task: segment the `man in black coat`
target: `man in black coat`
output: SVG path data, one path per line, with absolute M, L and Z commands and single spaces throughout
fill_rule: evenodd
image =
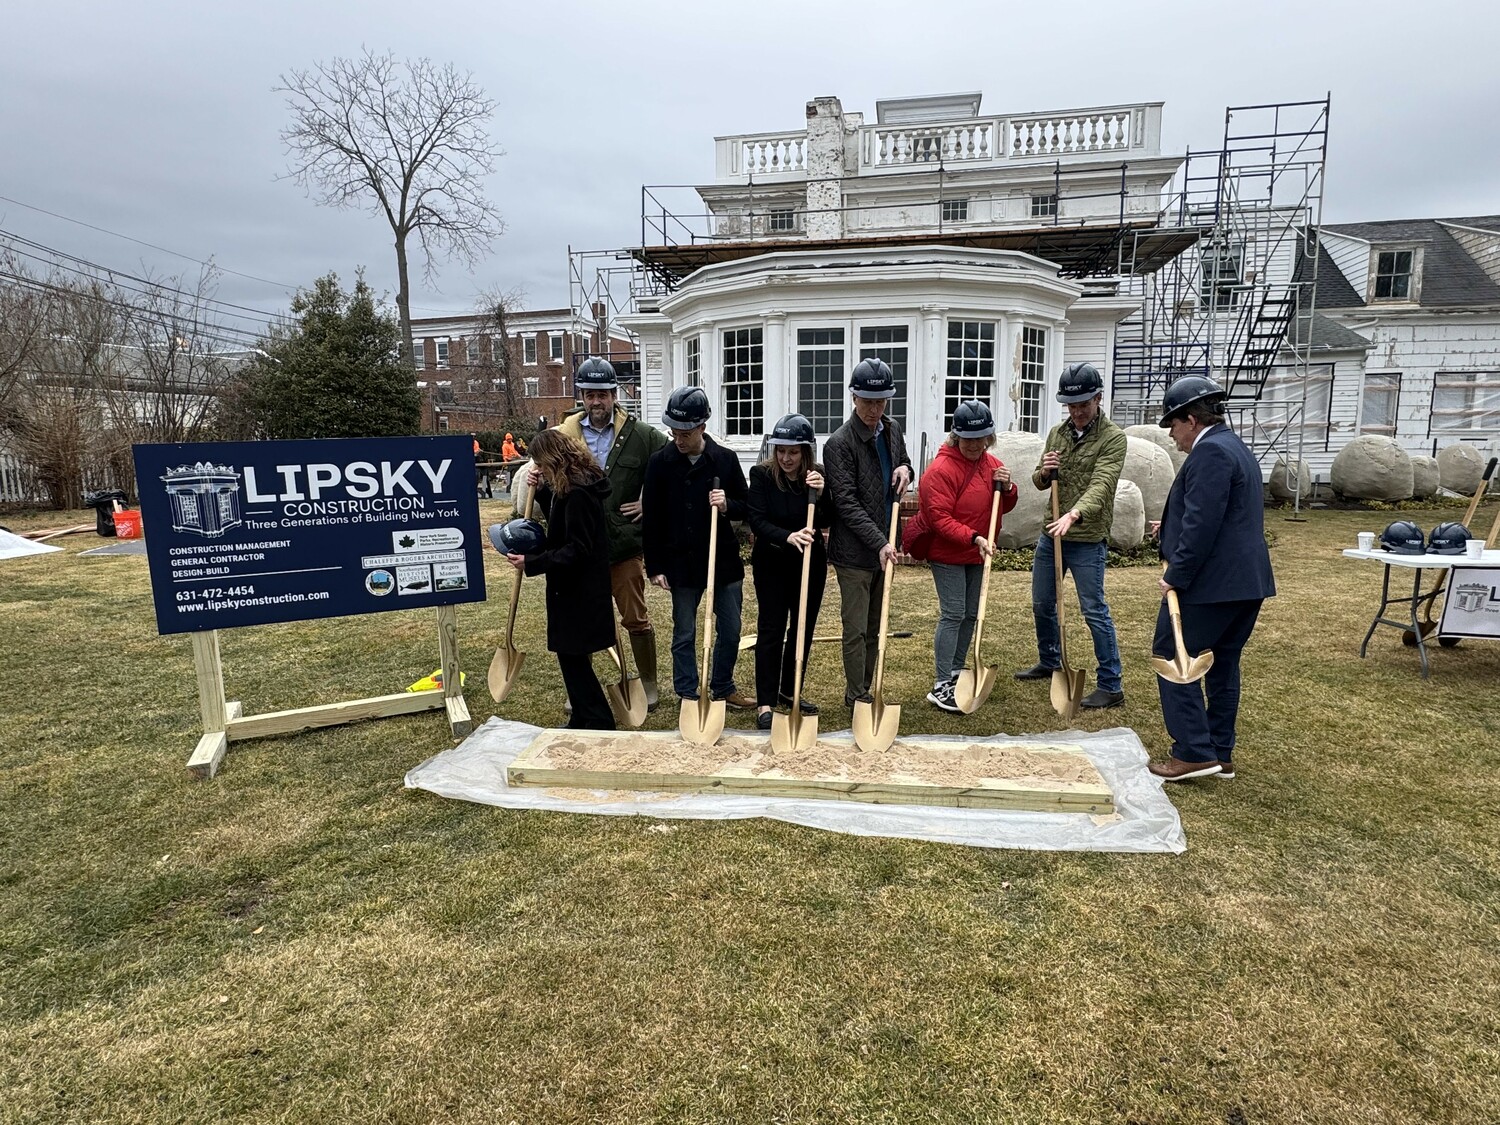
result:
M 698 699 L 697 611 L 707 585 L 710 507 L 719 511 L 714 587 L 715 640 L 710 677 L 711 696 L 739 709 L 754 708 L 755 700 L 739 691 L 733 679 L 741 631 L 743 565 L 731 521 L 746 518 L 747 484 L 737 457 L 706 434 L 706 422 L 712 412 L 705 393 L 697 387 L 682 387 L 671 393 L 662 421 L 671 429 L 673 441 L 650 456 L 642 496 L 644 564 L 649 581 L 671 594 L 673 611 L 673 687 L 680 699 Z
M 1149 765 L 1152 773 L 1170 782 L 1208 776 L 1234 778 L 1235 729 L 1240 697 L 1240 659 L 1264 600 L 1276 594 L 1263 523 L 1263 484 L 1259 464 L 1244 443 L 1225 424 L 1223 389 L 1211 379 L 1186 375 L 1167 388 L 1161 422 L 1186 458 L 1173 484 L 1157 530 L 1166 570 L 1161 581 L 1163 596 L 1175 588 L 1181 608 L 1185 649 L 1191 657 L 1212 650 L 1214 663 L 1201 684 L 1174 684 L 1158 676 L 1164 721 L 1173 741 L 1172 758 Z M 1163 599 L 1153 643 L 1153 654 L 1170 659 L 1176 652 L 1169 611 Z
M 860 361 L 851 374 L 850 386 L 853 409 L 851 416 L 826 442 L 824 452 L 825 473 L 836 513 L 829 537 L 828 556 L 837 576 L 840 592 L 846 707 L 861 699 L 867 700 L 877 655 L 886 563 L 897 553 L 888 541 L 892 506 L 905 492 L 912 481 L 912 469 L 900 425 L 885 415 L 887 405 L 897 392 L 893 375 L 885 361 L 876 358 Z

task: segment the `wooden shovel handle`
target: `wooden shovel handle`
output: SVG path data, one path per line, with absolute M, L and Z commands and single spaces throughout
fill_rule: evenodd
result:
M 707 588 L 705 592 L 704 631 L 705 636 L 703 665 L 700 671 L 700 699 L 706 702 L 710 693 L 713 614 L 715 590 L 718 520 L 718 509 L 710 502 L 710 526 Z M 711 480 L 711 491 L 720 490 L 720 478 L 716 476 Z
M 509 606 L 505 648 L 514 649 L 513 637 L 522 583 L 524 576 L 524 570 L 518 568 L 515 573 Z M 531 518 L 535 493 L 535 487 L 528 490 L 527 498 L 522 518 Z
M 795 674 L 791 715 L 794 724 L 800 723 L 800 697 L 802 682 L 806 628 L 806 615 L 813 547 L 812 542 L 804 545 L 800 588 L 794 670 Z M 809 489 L 805 529 L 814 532 L 815 509 L 819 493 L 817 489 Z
M 893 583 L 894 555 L 885 565 L 884 572 L 885 577 L 879 629 L 879 636 L 876 667 L 871 687 L 871 694 L 879 702 L 881 697 L 890 603 Z M 894 550 L 898 531 L 900 504 L 899 500 L 892 504 L 888 542 Z
M 1175 588 L 1169 588 L 1165 597 L 1173 629 L 1176 651 L 1179 663 L 1185 666 L 1190 659 L 1187 653 L 1182 631 L 1180 602 Z M 1164 575 L 1168 568 L 1168 563 L 1163 559 L 1162 570 Z
M 991 560 L 982 557 L 981 562 L 985 567 L 985 574 L 982 582 L 973 637 L 974 670 L 977 676 L 983 666 L 979 656 L 986 611 L 988 591 L 992 572 Z M 1000 504 L 1005 485 L 997 479 L 993 481 L 992 505 L 989 523 L 987 541 L 993 553 L 999 517 Z

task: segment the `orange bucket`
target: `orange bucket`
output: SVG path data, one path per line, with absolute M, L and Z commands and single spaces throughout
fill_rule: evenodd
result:
M 117 537 L 123 539 L 138 539 L 143 537 L 142 529 L 141 516 L 138 511 L 122 511 L 112 513 L 113 522 L 117 533 Z

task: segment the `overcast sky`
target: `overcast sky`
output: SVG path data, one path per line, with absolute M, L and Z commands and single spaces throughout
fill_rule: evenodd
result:
M 491 133 L 504 150 L 488 188 L 508 227 L 476 272 L 449 263 L 433 287 L 413 277 L 415 315 L 471 310 L 477 289 L 523 287 L 530 308 L 567 304 L 567 248 L 620 248 L 640 241 L 640 185 L 711 181 L 715 135 L 800 128 L 807 99 L 832 94 L 873 122 L 876 99 L 981 89 L 985 114 L 1164 100 L 1164 151 L 1218 147 L 1225 106 L 1332 97 L 1324 222 L 1500 213 L 1499 4 L 1296 1 L 1038 3 L 758 0 L 754 3 L 361 1 L 291 0 L 0 0 L 4 61 L 0 69 L 0 229 L 121 270 L 196 274 L 192 262 L 34 211 L 36 207 L 237 271 L 221 277 L 219 298 L 267 310 L 284 309 L 289 290 L 333 269 L 348 279 L 360 265 L 376 290 L 394 298 L 394 257 L 385 221 L 364 212 L 319 208 L 288 180 L 278 134 L 287 119 L 279 75 L 364 48 L 455 63 L 499 103 Z

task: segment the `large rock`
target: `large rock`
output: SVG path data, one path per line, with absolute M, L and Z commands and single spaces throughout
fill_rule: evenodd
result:
M 1474 447 L 1466 443 L 1458 442 L 1445 447 L 1438 451 L 1437 456 L 1441 487 L 1451 492 L 1471 497 L 1476 492 L 1483 473 L 1484 459 Z
M 1142 497 L 1147 520 L 1160 520 L 1176 471 L 1170 457 L 1159 445 L 1147 440 L 1127 435 L 1127 452 L 1120 479 L 1136 485 Z
M 1011 549 L 1034 546 L 1050 515 L 1049 491 L 1034 489 L 1030 476 L 1043 455 L 1044 438 L 1040 435 L 1011 431 L 997 434 L 997 443 L 991 451 L 1011 470 L 1019 495 L 1017 506 L 1003 516 L 1002 525 L 996 537 L 999 549 Z
M 1278 500 L 1292 500 L 1294 496 L 1293 484 L 1295 479 L 1298 494 L 1304 503 L 1308 498 L 1312 487 L 1311 472 L 1307 462 L 1300 460 L 1296 461 L 1296 475 L 1294 479 L 1288 468 L 1288 462 L 1283 457 L 1276 461 L 1270 475 L 1268 485 L 1271 496 Z
M 1413 473 L 1411 459 L 1394 439 L 1375 435 L 1360 435 L 1348 443 L 1334 458 L 1330 472 L 1332 487 L 1337 493 L 1349 498 L 1391 501 L 1409 499 L 1413 492 Z
M 1131 551 L 1140 546 L 1144 538 L 1147 520 L 1147 509 L 1142 490 L 1133 481 L 1122 478 L 1116 484 L 1113 518 L 1108 538 L 1110 545 L 1119 551 Z
M 1165 450 L 1171 458 L 1174 470 L 1179 470 L 1187 455 L 1177 449 L 1167 430 L 1156 425 L 1139 424 L 1125 427 L 1124 431 L 1127 436 L 1149 441 Z
M 1413 469 L 1413 499 L 1423 499 L 1435 496 L 1440 485 L 1440 467 L 1437 458 L 1414 454 L 1411 458 Z

